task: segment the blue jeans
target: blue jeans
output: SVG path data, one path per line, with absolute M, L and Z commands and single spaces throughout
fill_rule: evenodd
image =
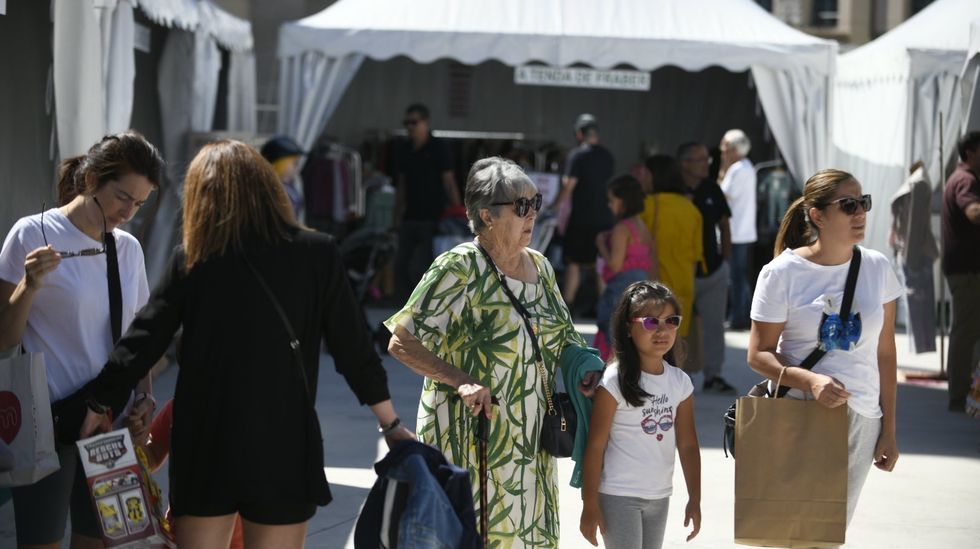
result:
M 732 326 L 747 328 L 750 324 L 749 316 L 752 296 L 748 275 L 752 260 L 752 250 L 755 243 L 747 243 L 743 244 L 732 244 L 732 254 L 730 263 L 731 289 L 731 305 L 729 318 Z

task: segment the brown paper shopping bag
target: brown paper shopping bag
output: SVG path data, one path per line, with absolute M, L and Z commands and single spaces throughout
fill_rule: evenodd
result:
M 735 471 L 735 542 L 739 544 L 768 547 L 830 547 L 844 543 L 847 511 L 848 423 L 846 405 L 831 409 L 816 402 L 783 398 L 741 397 L 737 406 L 735 441 L 737 456 Z

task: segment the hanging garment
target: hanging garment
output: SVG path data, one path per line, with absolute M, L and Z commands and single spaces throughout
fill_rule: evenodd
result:
M 911 353 L 935 352 L 936 329 L 933 264 L 939 255 L 938 245 L 931 229 L 931 185 L 924 168 L 919 167 L 906 180 L 891 199 L 891 206 L 893 218 L 891 242 L 904 275 L 906 291 L 907 311 L 906 327 L 912 336 L 909 340 Z

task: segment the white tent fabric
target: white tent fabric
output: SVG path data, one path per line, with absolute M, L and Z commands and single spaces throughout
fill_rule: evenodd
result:
M 971 23 L 970 42 L 966 64 L 964 68 L 960 91 L 963 103 L 964 123 L 964 130 L 980 130 L 980 89 L 976 86 L 980 78 L 980 18 Z
M 87 3 L 68 0 L 56 0 L 53 5 L 53 19 L 55 28 L 60 30 L 53 35 L 53 71 L 56 111 L 56 125 L 60 155 L 66 158 L 85 152 L 90 145 L 101 137 L 104 120 L 102 97 L 102 61 L 99 23 L 95 13 Z
M 103 66 L 106 82 L 105 105 L 105 134 L 117 133 L 129 129 L 132 112 L 135 74 L 135 61 L 132 53 L 135 42 L 135 26 L 132 4 L 126 0 L 120 0 L 111 14 L 105 12 L 101 21 L 104 62 Z
M 602 2 L 587 0 L 497 0 L 489 10 L 486 3 L 473 0 L 341 0 L 325 10 L 281 27 L 279 41 L 281 106 L 280 131 L 293 136 L 306 148 L 314 143 L 364 56 L 381 61 L 402 54 L 421 64 L 448 57 L 470 65 L 493 59 L 514 66 L 535 62 L 559 67 L 579 63 L 598 68 L 610 68 L 625 64 L 647 72 L 671 64 L 694 72 L 715 64 L 736 72 L 751 68 L 760 86 L 760 100 L 793 173 L 808 174 L 826 162 L 829 131 L 828 78 L 833 74 L 837 48 L 836 42 L 818 39 L 786 26 L 750 0 L 610 0 Z
M 972 97 L 972 90 L 964 92 L 961 79 L 970 43 L 970 22 L 980 17 L 980 2 L 973 0 L 938 0 L 875 41 L 839 57 L 833 109 L 833 145 L 836 165 L 853 173 L 862 184 L 864 190 L 876 196 L 881 204 L 902 184 L 912 163 L 921 159 L 925 164 L 927 173 L 934 177 L 939 173 L 940 165 L 951 157 L 955 149 L 955 140 L 963 128 L 965 96 Z M 890 218 L 887 208 L 879 208 L 870 215 L 866 239 L 868 246 L 886 252 Z M 944 115 L 944 159 L 939 158 L 939 113 Z
M 256 96 L 256 66 L 254 54 L 250 51 L 244 52 L 231 51 L 230 56 L 230 65 L 228 73 L 227 116 L 227 126 L 229 131 L 255 133 L 257 129 Z
M 132 15 L 135 2 L 153 20 L 161 24 L 199 33 L 205 37 L 196 53 L 207 57 L 197 67 L 221 65 L 216 43 L 235 53 L 239 67 L 229 84 L 229 94 L 234 96 L 236 116 L 228 120 L 235 123 L 231 130 L 250 131 L 255 125 L 244 113 L 255 110 L 255 89 L 253 46 L 250 23 L 230 15 L 207 0 L 53 0 L 54 36 L 53 73 L 59 152 L 62 158 L 84 153 L 90 145 L 106 134 L 129 128 L 133 101 L 135 23 Z M 213 96 L 211 106 L 197 104 L 196 108 L 213 109 Z M 216 92 L 216 75 L 211 84 Z M 197 79 L 200 85 L 210 80 Z
M 167 162 L 167 177 L 169 184 L 163 190 L 151 233 L 150 244 L 145 251 L 148 278 L 154 285 L 165 270 L 177 226 L 174 221 L 179 217 L 180 199 L 184 170 L 189 161 L 189 138 L 191 133 L 211 131 L 222 56 L 213 38 L 202 30 L 194 32 L 174 29 L 168 34 L 158 71 L 158 92 L 160 103 L 163 138 L 162 150 Z

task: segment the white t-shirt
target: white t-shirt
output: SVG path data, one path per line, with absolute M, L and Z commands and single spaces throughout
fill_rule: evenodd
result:
M 720 187 L 726 198 L 732 214 L 730 222 L 731 240 L 733 244 L 755 243 L 757 239 L 756 222 L 757 196 L 757 180 L 753 164 L 747 157 L 729 166 L 721 183 Z
M 657 499 L 671 496 L 676 446 L 674 423 L 678 405 L 693 393 L 693 385 L 686 373 L 664 361 L 664 373 L 657 375 L 640 372 L 640 387 L 651 396 L 645 397 L 643 406 L 635 407 L 628 404 L 623 397 L 618 382 L 618 362 L 606 368 L 600 385 L 612 395 L 618 403 L 605 453 L 599 488 L 600 492 L 608 495 Z
M 112 349 L 107 274 L 107 257 L 101 255 L 64 258 L 55 270 L 46 275 L 43 285 L 35 295 L 22 340 L 24 348 L 29 352 L 43 352 L 51 401 L 55 402 L 71 394 L 96 376 L 104 366 Z M 142 249 L 138 241 L 127 232 L 115 228 L 113 232 L 116 241 L 122 296 L 122 333 L 126 331 L 138 310 L 147 302 L 149 294 Z M 7 236 L 0 252 L 0 279 L 15 285 L 23 278 L 26 254 L 44 245 L 39 213 L 17 221 Z M 101 247 L 102 243 L 93 239 L 74 226 L 60 210 L 56 208 L 45 211 L 44 228 L 48 241 L 56 250 L 73 251 Z
M 802 258 L 788 248 L 762 269 L 757 282 L 750 317 L 758 322 L 786 323 L 776 349 L 798 365 L 817 346 L 821 320 L 825 310 L 839 313 L 850 263 L 831 266 L 820 265 Z M 887 258 L 879 252 L 860 247 L 862 258 L 852 304 L 852 313 L 860 313 L 861 334 L 852 350 L 832 349 L 816 363 L 812 371 L 837 378 L 851 394 L 848 403 L 854 411 L 866 417 L 877 418 L 882 416 L 879 404 L 880 386 L 877 355 L 878 342 L 884 319 L 883 305 L 898 298 L 904 292 Z M 803 399 L 802 392 L 794 389 L 789 395 Z

